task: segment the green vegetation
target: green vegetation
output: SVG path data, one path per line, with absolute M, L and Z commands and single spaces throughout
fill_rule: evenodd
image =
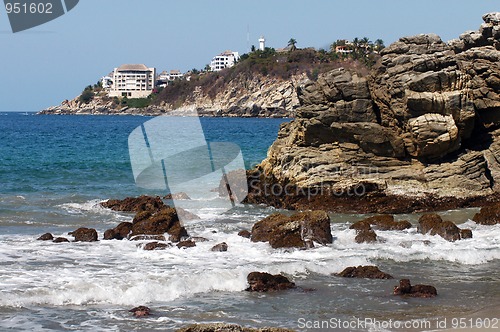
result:
M 95 93 L 94 95 L 93 87 L 91 86 L 87 86 L 83 91 L 80 96 L 79 98 L 80 102 L 87 104 L 91 101 L 93 100 Z

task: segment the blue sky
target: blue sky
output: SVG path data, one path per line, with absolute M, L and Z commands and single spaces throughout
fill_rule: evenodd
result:
M 433 32 L 441 36 L 444 41 L 458 37 L 465 30 L 477 30 L 482 22 L 481 17 L 485 12 L 500 11 L 499 2 L 491 0 L 422 0 L 418 1 L 396 0 L 364 0 L 352 1 L 320 0 L 216 0 L 80 0 L 79 4 L 66 15 L 33 29 L 15 34 L 11 32 L 5 9 L 0 6 L 0 111 L 16 110 L 20 111 L 39 110 L 77 96 L 86 85 L 95 83 L 99 78 L 123 63 L 143 63 L 161 70 L 203 68 L 213 56 L 227 49 L 244 53 L 248 51 L 247 32 L 250 31 L 250 45 L 257 45 L 259 36 L 264 34 L 270 47 L 284 47 L 290 38 L 296 38 L 299 47 L 327 48 L 329 44 L 337 39 L 349 39 L 366 36 L 373 40 L 381 37 L 388 45 L 403 36 Z

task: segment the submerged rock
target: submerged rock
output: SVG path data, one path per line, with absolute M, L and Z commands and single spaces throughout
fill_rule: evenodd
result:
M 251 232 L 247 230 L 243 230 L 239 232 L 238 231 L 238 236 L 240 236 L 246 238 L 251 238 Z
M 435 214 L 423 214 L 419 219 L 418 231 L 422 234 L 438 235 L 449 241 L 453 242 L 461 239 L 463 234 L 467 238 L 472 238 L 472 230 L 460 230 L 453 222 L 449 221 L 443 221 L 439 215 Z
M 356 234 L 355 239 L 356 243 L 372 243 L 377 241 L 377 236 L 374 230 L 372 229 L 369 221 L 365 219 L 357 222 L 350 226 L 350 229 L 352 229 L 356 230 Z
M 54 243 L 66 243 L 71 242 L 66 238 L 62 237 L 58 237 L 54 239 L 53 242 Z
M 131 312 L 133 313 L 134 317 L 145 317 L 150 316 L 151 312 L 150 308 L 145 306 L 139 306 L 129 310 L 129 312 Z
M 359 266 L 357 267 L 348 267 L 341 272 L 337 274 L 337 276 L 349 278 L 359 278 L 380 279 L 394 279 L 391 275 L 381 271 L 379 269 L 377 266 Z
M 36 240 L 45 241 L 50 241 L 54 239 L 53 235 L 50 233 L 46 233 L 42 235 Z
M 149 243 L 148 243 L 143 246 L 143 250 L 149 251 L 156 250 L 164 250 L 173 246 L 169 243 L 151 242 Z
M 399 285 L 394 287 L 394 294 L 397 295 L 409 296 L 410 297 L 429 298 L 437 296 L 437 291 L 435 287 L 427 285 L 418 285 L 412 286 L 409 279 L 401 279 Z
M 177 247 L 180 249 L 184 249 L 194 247 L 196 246 L 196 243 L 194 241 L 190 240 L 185 240 L 187 241 L 182 241 L 177 244 Z
M 258 222 L 253 226 L 250 239 L 254 242 L 269 242 L 273 248 L 288 248 L 292 247 L 301 248 L 306 248 L 306 241 L 314 241 L 323 244 L 329 244 L 333 242 L 330 226 L 330 219 L 327 213 L 323 211 L 311 211 L 307 212 L 300 212 L 291 216 L 287 216 L 279 213 L 274 214 Z
M 412 227 L 411 223 L 408 221 L 395 221 L 394 216 L 390 215 L 378 215 L 370 217 L 363 219 L 372 226 L 375 226 L 377 230 L 385 231 L 392 230 L 401 230 L 408 229 Z
M 256 292 L 271 292 L 284 290 L 296 288 L 295 283 L 291 282 L 285 277 L 281 275 L 272 275 L 268 273 L 258 272 L 251 272 L 247 277 L 247 279 L 249 286 L 245 291 Z
M 68 235 L 71 235 L 75 237 L 74 241 L 77 242 L 93 242 L 98 241 L 98 234 L 96 230 L 95 229 L 87 228 L 82 227 L 72 232 L 69 232 Z
M 211 251 L 218 252 L 226 252 L 228 250 L 228 246 L 225 242 L 221 242 L 223 243 L 220 243 L 211 248 Z

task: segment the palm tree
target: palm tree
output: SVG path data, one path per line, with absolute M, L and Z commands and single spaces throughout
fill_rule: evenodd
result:
M 291 52 L 292 51 L 296 50 L 296 45 L 297 41 L 293 38 L 292 38 L 288 41 L 288 45 L 286 46 L 290 47 Z
M 376 40 L 375 41 L 375 48 L 377 52 L 380 52 L 384 47 L 385 49 L 384 41 L 382 39 L 378 39 Z

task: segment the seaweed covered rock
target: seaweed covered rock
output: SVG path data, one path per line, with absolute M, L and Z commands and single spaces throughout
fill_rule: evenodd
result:
M 288 248 L 292 247 L 301 248 L 306 248 L 306 241 L 314 241 L 323 244 L 328 244 L 333 242 L 330 226 L 330 219 L 327 213 L 323 211 L 311 211 L 307 212 L 302 212 L 289 216 L 277 213 L 270 216 L 258 222 L 253 226 L 250 239 L 254 242 L 269 242 L 273 248 Z

